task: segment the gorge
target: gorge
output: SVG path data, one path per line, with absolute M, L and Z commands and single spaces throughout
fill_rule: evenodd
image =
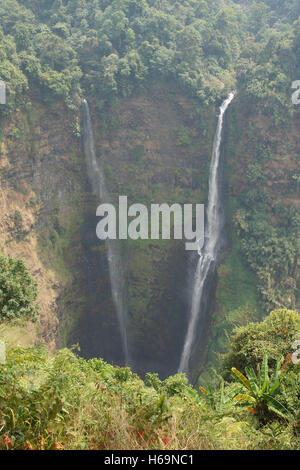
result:
M 179 372 L 189 373 L 189 362 L 195 337 L 200 337 L 204 340 L 203 334 L 200 333 L 201 325 L 209 323 L 207 318 L 209 306 L 213 303 L 209 296 L 214 295 L 214 291 L 209 285 L 216 268 L 221 241 L 222 231 L 224 227 L 224 209 L 221 202 L 223 165 L 220 161 L 221 156 L 224 119 L 227 109 L 234 97 L 235 93 L 231 93 L 221 106 L 214 138 L 208 186 L 208 199 L 205 230 L 205 237 L 204 246 L 200 245 L 200 239 L 198 240 L 199 246 L 199 258 L 193 278 L 193 284 L 190 290 L 191 296 L 188 302 L 191 306 L 190 316 L 179 367 Z M 134 371 L 134 363 L 129 362 L 127 333 L 128 323 L 125 304 L 126 300 L 126 294 L 124 289 L 125 279 L 125 274 L 122 264 L 117 240 L 108 238 L 106 242 L 108 253 L 108 259 L 112 296 L 117 313 L 124 354 L 124 363 L 131 365 Z M 92 126 L 88 104 L 84 99 L 83 106 L 83 142 L 89 177 L 92 183 L 92 188 L 101 203 L 110 203 L 111 199 L 108 193 L 103 172 L 96 159 Z M 125 198 L 127 207 L 127 198 L 119 197 L 119 203 L 123 208 Z M 208 291 L 206 295 L 206 306 L 203 300 L 202 295 L 204 290 Z M 182 224 L 182 214 L 177 220 Z M 153 368 L 158 367 L 153 360 Z M 134 356 L 134 343 L 131 347 Z M 125 215 L 120 211 L 120 217 Z M 198 229 L 197 236 L 201 234 Z
M 168 464 L 169 451 L 215 450 L 300 449 L 300 437 L 298 344 L 300 336 L 300 109 L 299 100 L 300 0 L 0 0 L 0 350 L 0 450 L 157 450 L 158 464 Z
M 5 0 L 0 6 L 1 32 L 1 51 L 0 82 L 6 82 L 7 102 L 0 107 L 1 250 L 3 254 L 23 258 L 39 285 L 41 313 L 38 326 L 27 325 L 25 334 L 16 326 L 17 335 L 26 343 L 44 341 L 51 350 L 79 343 L 84 358 L 100 357 L 119 366 L 129 361 L 139 373 L 157 372 L 162 378 L 183 369 L 197 381 L 201 373 L 208 379 L 220 365 L 220 355 L 227 351 L 227 338 L 235 327 L 260 320 L 276 307 L 298 308 L 299 302 L 299 106 L 291 101 L 291 85 L 299 80 L 299 10 L 296 2 L 237 2 L 232 0 L 194 3 L 138 1 L 101 2 L 33 0 Z M 230 108 L 222 138 L 224 173 L 222 203 L 225 214 L 226 250 L 220 250 L 216 266 L 207 267 L 209 289 L 204 287 L 201 301 L 200 255 L 187 253 L 181 240 L 120 240 L 118 244 L 102 243 L 96 236 L 96 207 L 103 200 L 116 202 L 119 195 L 127 194 L 129 207 L 137 201 L 147 207 L 153 204 L 205 204 L 209 199 L 209 181 L 212 145 L 216 132 L 218 108 L 234 88 L 240 90 Z M 207 320 L 201 328 L 190 326 L 196 323 L 205 310 Z M 211 304 L 197 309 L 198 302 Z M 81 142 L 84 137 L 86 158 Z M 81 104 L 85 95 L 89 103 Z

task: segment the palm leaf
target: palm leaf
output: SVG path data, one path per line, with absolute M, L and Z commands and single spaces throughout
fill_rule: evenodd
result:
M 208 396 L 208 392 L 204 387 L 200 386 L 199 385 L 199 389 L 204 395 Z
M 281 366 L 284 360 L 284 358 L 282 357 L 277 360 L 277 361 L 274 373 L 272 377 L 271 386 L 272 389 L 278 381 L 281 374 Z M 276 386 L 275 389 L 277 388 Z
M 253 368 L 245 368 L 245 371 L 247 374 L 251 389 L 253 392 L 253 393 L 257 395 L 259 391 L 258 380 Z
M 234 367 L 231 369 L 233 373 L 244 386 L 250 391 L 252 391 L 252 389 L 249 380 L 239 371 L 235 368 Z
M 264 396 L 267 400 L 268 404 L 268 408 L 276 413 L 286 419 L 289 419 L 290 415 L 290 413 L 288 409 L 280 402 L 275 398 L 272 396 L 268 394 L 264 394 Z
M 278 380 L 274 383 L 272 383 L 272 385 L 270 389 L 269 390 L 269 394 L 271 394 L 271 395 L 276 391 L 280 384 L 280 381 Z
M 256 403 L 256 399 L 248 394 L 238 394 L 237 396 L 233 398 L 233 401 L 242 401 L 247 402 Z
M 279 416 L 287 420 L 289 419 L 289 415 L 288 417 L 285 413 L 283 413 L 279 410 L 276 408 L 272 406 L 268 406 L 268 409 L 272 411 Z

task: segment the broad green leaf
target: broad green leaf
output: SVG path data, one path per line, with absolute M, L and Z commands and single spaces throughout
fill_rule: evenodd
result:
M 245 368 L 245 370 L 247 374 L 251 389 L 255 395 L 258 395 L 259 391 L 259 389 L 257 377 L 253 369 L 254 368 Z
M 267 400 L 268 404 L 268 408 L 275 412 L 279 415 L 289 420 L 290 414 L 287 408 L 285 408 L 285 406 L 275 398 L 272 396 L 268 394 L 264 394 L 264 396 Z
M 269 383 L 268 364 L 268 356 L 269 355 L 265 354 L 263 359 L 261 373 L 261 382 L 262 390 L 263 392 L 268 389 Z
M 269 394 L 272 395 L 278 388 L 280 384 L 280 382 L 278 379 L 277 382 L 274 383 L 269 390 Z
M 273 388 L 275 384 L 279 381 L 279 378 L 281 374 L 281 368 L 282 364 L 284 361 L 284 357 L 280 357 L 282 358 L 279 358 L 276 364 L 276 367 L 274 373 L 272 377 L 271 386 L 271 388 Z M 277 388 L 276 386 L 275 390 Z
M 281 417 L 285 419 L 289 419 L 289 417 L 285 414 L 281 412 L 281 411 L 276 408 L 272 406 L 268 406 L 269 410 L 273 411 L 276 414 Z
M 233 373 L 244 386 L 250 391 L 252 391 L 252 389 L 249 380 L 239 371 L 235 368 L 234 367 L 231 369 Z
M 208 396 L 212 409 L 216 409 L 214 396 L 212 390 L 210 386 L 208 386 Z
M 233 401 L 242 401 L 247 402 L 256 403 L 256 399 L 253 397 L 247 394 L 238 394 L 237 396 L 233 398 Z

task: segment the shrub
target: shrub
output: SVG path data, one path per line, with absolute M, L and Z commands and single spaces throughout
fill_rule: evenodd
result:
M 35 320 L 38 312 L 38 308 L 36 304 L 37 296 L 37 283 L 31 276 L 23 261 L 20 259 L 14 259 L 10 257 L 0 256 L 0 322 L 7 319 L 20 318 L 20 317 Z
M 255 368 L 257 364 L 262 362 L 264 355 L 268 354 L 270 368 L 274 369 L 276 362 L 281 356 L 286 357 L 291 351 L 291 347 L 293 340 L 300 336 L 300 315 L 295 311 L 284 309 L 274 310 L 262 323 L 250 323 L 246 326 L 239 327 L 234 330 L 231 340 L 231 350 L 223 356 L 223 377 L 227 379 L 231 379 L 231 368 L 234 367 L 244 373 L 246 367 Z
M 281 371 L 280 369 L 284 358 L 278 359 L 275 370 L 271 376 L 269 375 L 268 364 L 268 356 L 265 354 L 261 367 L 258 367 L 257 375 L 252 368 L 246 368 L 247 378 L 239 371 L 233 367 L 232 369 L 233 375 L 245 388 L 247 392 L 237 394 L 233 400 L 237 403 L 248 407 L 248 410 L 252 411 L 259 416 L 260 421 L 264 423 L 273 418 L 272 414 L 288 420 L 290 416 L 289 410 L 280 402 L 276 396 L 278 394 L 281 381 Z
M 6 364 L 0 366 L 0 449 L 76 449 L 80 450 L 99 449 L 163 449 L 258 449 L 262 448 L 295 449 L 300 445 L 297 435 L 298 421 L 289 424 L 285 421 L 272 421 L 262 428 L 253 424 L 253 416 L 239 406 L 233 407 L 232 397 L 242 391 L 241 385 L 222 383 L 220 390 L 214 391 L 213 406 L 206 402 L 187 382 L 183 374 L 178 374 L 161 382 L 155 374 L 148 374 L 147 380 L 156 386 L 147 385 L 127 368 L 116 368 L 100 359 L 84 360 L 68 349 L 57 351 L 53 357 L 42 347 L 25 349 L 8 349 Z M 289 383 L 285 389 L 289 393 Z

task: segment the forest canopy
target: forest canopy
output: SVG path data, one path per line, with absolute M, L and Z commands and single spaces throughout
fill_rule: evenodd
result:
M 96 95 L 98 104 L 110 103 L 120 96 L 127 96 L 140 87 L 147 87 L 150 81 L 161 76 L 176 80 L 184 89 L 206 103 L 214 102 L 220 99 L 238 83 L 238 88 L 254 98 L 278 100 L 283 105 L 282 95 L 286 95 L 299 70 L 297 52 L 300 42 L 300 1 L 279 1 L 187 0 L 183 1 L 147 0 L 7 0 L 0 5 L 0 79 L 6 82 L 11 99 L 10 104 L 24 100 L 24 94 L 31 83 L 38 84 L 45 99 L 63 98 L 69 106 L 74 106 L 82 93 Z

